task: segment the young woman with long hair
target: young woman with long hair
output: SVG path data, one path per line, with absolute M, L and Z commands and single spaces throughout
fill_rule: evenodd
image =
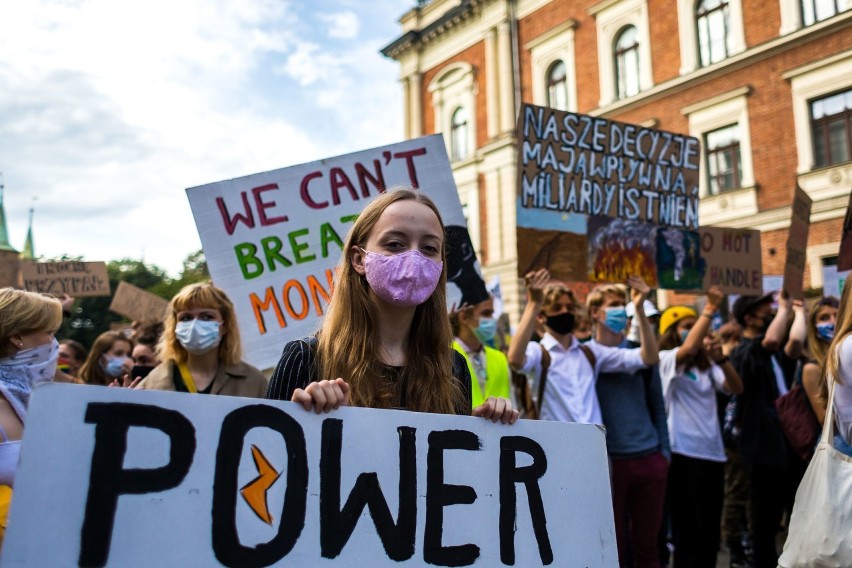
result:
M 835 447 L 848 455 L 852 455 L 852 278 L 846 278 L 837 312 L 834 336 L 826 353 L 822 379 L 827 389 L 832 383 L 834 386 L 834 407 L 836 431 L 835 438 Z
M 132 365 L 131 353 L 133 348 L 133 342 L 122 333 L 117 331 L 108 331 L 100 334 L 96 339 L 90 350 L 87 358 L 79 372 L 79 378 L 87 384 L 103 386 L 107 386 L 131 371 Z
M 808 316 L 807 335 L 807 350 L 809 357 L 803 364 L 801 373 L 802 387 L 805 391 L 811 406 L 820 424 L 823 424 L 827 405 L 828 387 L 821 369 L 825 362 L 828 349 L 834 336 L 839 303 L 838 299 L 832 296 L 828 296 L 820 299 L 812 308 Z
M 375 408 L 401 408 L 415 411 L 471 415 L 471 378 L 463 358 L 452 349 L 452 333 L 446 306 L 446 256 L 443 224 L 437 208 L 429 198 L 414 190 L 402 188 L 385 192 L 364 209 L 349 232 L 339 267 L 333 295 L 317 338 L 288 342 L 270 382 L 267 398 L 296 401 L 318 413 L 335 409 L 344 404 Z M 483 405 L 473 409 L 473 414 L 513 423 L 519 414 L 507 399 L 490 397 Z
M 222 290 L 209 283 L 196 283 L 185 287 L 171 300 L 157 352 L 160 362 L 136 387 L 142 389 L 261 398 L 266 394 L 267 380 L 259 370 L 241 360 L 242 348 L 233 303 Z

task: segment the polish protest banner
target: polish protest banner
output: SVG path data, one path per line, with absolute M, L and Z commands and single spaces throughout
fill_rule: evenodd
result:
M 21 270 L 24 289 L 35 292 L 51 294 L 57 296 L 65 294 L 75 297 L 97 297 L 110 295 L 110 284 L 106 264 L 101 262 L 64 261 L 47 262 L 22 261 Z
M 706 268 L 702 290 L 706 290 L 715 285 L 720 286 L 724 294 L 753 295 L 763 295 L 763 280 L 760 238 L 760 230 L 714 227 L 700 227 L 701 243 L 701 255 L 705 261 Z
M 703 266 L 699 254 L 695 254 L 691 265 L 688 252 L 699 248 L 698 192 L 700 144 L 695 137 L 526 104 L 521 107 L 518 128 L 518 188 L 517 192 L 518 270 L 521 276 L 535 268 L 548 267 L 555 278 L 572 281 L 625 281 L 628 275 L 638 274 L 653 286 L 672 289 L 699 288 L 703 281 Z
M 108 309 L 133 321 L 162 321 L 165 317 L 169 302 L 158 296 L 122 280 L 118 286 Z
M 262 369 L 274 367 L 286 341 L 302 338 L 316 331 L 332 292 L 334 274 L 348 230 L 360 211 L 384 190 L 399 185 L 417 188 L 432 198 L 441 213 L 447 234 L 449 302 L 476 304 L 487 297 L 441 135 L 434 135 L 370 150 L 188 189 L 187 193 L 213 282 L 225 290 L 235 305 L 247 361 Z
M 2 552 L 3 566 L 268 566 L 272 565 L 361 567 L 368 566 L 513 566 L 610 567 L 617 563 L 604 428 L 595 425 L 523 420 L 511 426 L 471 417 L 345 407 L 321 416 L 289 402 L 52 384 L 37 388 L 31 400 L 9 523 Z
M 786 247 L 786 257 L 784 275 L 784 288 L 792 299 L 804 299 L 803 285 L 806 260 L 806 252 L 808 237 L 812 199 L 804 190 L 797 186 L 792 205 L 790 225 Z

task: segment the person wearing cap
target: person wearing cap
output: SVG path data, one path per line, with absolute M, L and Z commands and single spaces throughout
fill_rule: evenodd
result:
M 668 466 L 670 453 L 665 410 L 659 378 L 655 365 L 632 372 L 600 372 L 596 384 L 596 390 L 606 431 L 607 450 L 611 461 L 611 481 L 615 526 L 620 565 L 637 567 L 657 567 L 661 564 L 656 540 L 662 524 Z M 656 340 L 649 319 L 634 318 L 637 342 L 632 343 L 625 338 L 627 318 L 635 316 L 635 306 L 630 302 L 623 286 L 607 284 L 595 287 L 586 298 L 589 317 L 595 326 L 591 344 L 628 349 L 638 348 L 640 336 L 645 335 L 646 347 L 656 350 Z M 658 313 L 651 302 L 644 300 L 643 310 L 646 315 Z M 642 335 L 642 322 L 647 327 Z
M 724 297 L 719 286 L 712 286 L 707 293 L 707 304 L 700 315 L 688 306 L 673 306 L 664 311 L 660 319 L 660 356 L 659 371 L 668 417 L 669 436 L 672 454 L 668 490 L 674 545 L 674 568 L 714 568 L 720 540 L 720 525 L 723 501 L 725 452 L 716 407 L 716 392 L 739 394 L 743 388 L 739 375 L 723 352 L 717 339 L 708 336 L 712 320 Z
M 740 296 L 734 303 L 732 310 L 734 317 L 743 329 L 741 343 L 731 354 L 731 361 L 744 382 L 744 392 L 738 396 L 735 408 L 734 423 L 739 431 L 736 447 L 750 481 L 750 503 L 755 565 L 759 568 L 776 566 L 778 556 L 776 540 L 785 506 L 797 489 L 789 465 L 794 456 L 789 450 L 774 405 L 775 399 L 788 391 L 785 374 L 776 356 L 782 349 L 792 315 L 790 299 L 783 293 L 779 299 L 777 315 L 772 315 L 773 293 L 761 296 Z
M 629 346 L 636 347 L 640 346 L 639 334 L 640 328 L 638 320 L 634 317 L 635 313 L 635 308 L 632 303 L 628 303 L 625 307 L 626 313 L 628 320 L 628 328 L 627 339 Z M 649 300 L 645 300 L 643 305 L 646 316 L 651 326 L 651 328 L 656 340 L 658 331 L 660 313 L 654 304 Z

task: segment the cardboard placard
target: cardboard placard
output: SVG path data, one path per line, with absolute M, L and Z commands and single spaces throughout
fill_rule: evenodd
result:
M 843 272 L 852 269 L 852 192 L 850 192 L 850 196 L 845 216 L 837 266 L 838 272 Z
M 21 261 L 21 270 L 24 289 L 35 292 L 52 294 L 57 297 L 66 294 L 72 297 L 97 297 L 110 295 L 110 284 L 106 264 L 101 262 L 64 261 L 50 262 L 43 262 Z
M 797 186 L 794 195 L 791 214 L 791 218 L 786 248 L 786 257 L 784 275 L 784 288 L 792 299 L 804 299 L 803 287 L 806 256 L 812 199 L 804 190 Z
M 162 321 L 165 317 L 169 302 L 165 299 L 129 283 L 122 281 L 118 286 L 109 308 L 109 310 L 125 317 L 132 321 Z
M 295 403 L 227 397 L 52 384 L 37 388 L 31 400 L 3 554 L 3 566 L 268 566 L 272 565 L 361 567 L 442 565 L 608 567 L 617 565 L 608 465 L 603 428 L 594 425 L 522 420 L 511 426 L 471 417 L 345 407 L 319 416 Z
M 697 138 L 594 117 L 525 104 L 521 109 L 518 127 L 518 188 L 517 192 L 518 268 L 520 277 L 534 269 L 547 267 L 555 278 L 570 281 L 625 281 L 629 274 L 641 275 L 651 286 L 674 289 L 693 289 L 701 286 L 704 276 L 699 254 L 692 255 L 696 263 L 689 264 L 688 250 L 698 249 L 698 191 L 700 144 Z
M 705 261 L 706 267 L 703 287 L 705 291 L 714 285 L 719 285 L 725 294 L 758 295 L 763 294 L 763 283 L 760 230 L 713 227 L 708 226 L 700 228 L 701 238 L 701 254 Z
M 229 295 L 235 306 L 247 361 L 260 368 L 271 368 L 278 362 L 284 342 L 308 336 L 318 328 L 332 291 L 334 274 L 349 227 L 365 206 L 385 189 L 400 185 L 418 188 L 434 201 L 444 221 L 447 238 L 448 305 L 475 304 L 487 298 L 486 292 L 441 135 L 431 136 L 319 161 L 188 189 L 187 193 L 213 281 Z

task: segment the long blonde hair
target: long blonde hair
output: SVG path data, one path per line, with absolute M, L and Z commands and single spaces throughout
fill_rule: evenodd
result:
M 242 353 L 240 337 L 233 304 L 224 291 L 208 282 L 191 284 L 184 287 L 172 298 L 164 324 L 164 328 L 157 349 L 158 358 L 163 362 L 172 360 L 179 364 L 187 361 L 188 353 L 178 340 L 175 334 L 178 312 L 198 308 L 217 309 L 221 314 L 223 321 L 220 327 L 221 340 L 218 347 L 218 360 L 225 365 L 234 365 L 240 362 Z
M 847 278 L 844 284 L 838 309 L 836 320 L 834 337 L 828 349 L 822 371 L 820 380 L 827 385 L 830 379 L 839 384 L 843 383 L 840 371 L 840 347 L 844 339 L 852 333 L 852 299 L 849 298 L 852 293 L 852 278 Z M 846 369 L 847 373 L 852 373 L 852 369 Z
M 352 266 L 352 247 L 364 247 L 372 230 L 387 207 L 398 201 L 413 200 L 428 206 L 444 226 L 435 204 L 424 194 L 408 188 L 394 188 L 379 196 L 362 211 L 349 232 L 338 269 L 334 291 L 318 339 L 316 363 L 317 378 L 329 380 L 345 376 L 350 387 L 350 403 L 357 407 L 389 408 L 397 405 L 392 388 L 384 378 L 387 373 L 380 356 L 381 346 L 377 332 L 377 307 L 371 298 L 367 281 Z M 461 390 L 452 376 L 452 334 L 446 308 L 446 250 L 442 247 L 441 256 L 444 266 L 436 289 L 426 302 L 416 307 L 409 334 L 405 365 L 399 378 L 400 391 L 410 410 L 452 414 L 460 407 Z
M 15 335 L 42 331 L 49 332 L 56 332 L 62 323 L 62 310 L 61 303 L 55 298 L 38 293 L 3 287 L 0 291 L 0 357 L 7 357 L 15 353 L 17 349 L 12 345 L 10 338 Z

